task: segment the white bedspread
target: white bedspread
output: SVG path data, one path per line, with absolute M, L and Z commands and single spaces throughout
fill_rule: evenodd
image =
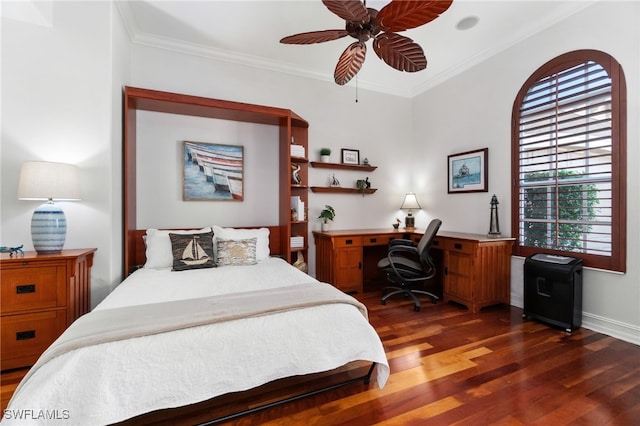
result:
M 230 392 L 246 390 L 279 378 L 331 370 L 355 360 L 376 361 L 378 386 L 383 387 L 389 375 L 388 363 L 380 340 L 375 331 L 355 306 L 344 304 L 332 304 L 201 326 L 77 349 L 52 360 L 44 365 L 19 387 L 5 412 L 2 424 L 51 424 L 80 425 L 113 423 L 154 410 L 191 404 Z M 251 266 L 230 266 L 212 269 L 177 272 L 144 269 L 134 273 L 98 306 L 97 310 L 182 299 L 285 286 L 294 284 L 323 285 L 279 259 L 274 258 Z

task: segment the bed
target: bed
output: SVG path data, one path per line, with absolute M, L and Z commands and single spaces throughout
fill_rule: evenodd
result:
M 2 424 L 44 424 L 49 418 L 52 424 L 110 424 L 159 410 L 190 405 L 231 393 L 246 391 L 283 378 L 298 377 L 336 370 L 350 363 L 366 361 L 372 365 L 364 379 L 372 373 L 379 387 L 383 387 L 389 375 L 389 367 L 381 341 L 367 319 L 366 308 L 355 299 L 305 274 L 269 252 L 269 228 L 247 230 L 216 227 L 185 231 L 147 230 L 146 264 L 126 279 L 91 312 L 77 320 L 42 356 L 16 389 Z M 176 263 L 185 259 L 202 264 L 207 252 L 217 267 L 176 269 Z M 201 259 L 189 241 L 206 242 Z

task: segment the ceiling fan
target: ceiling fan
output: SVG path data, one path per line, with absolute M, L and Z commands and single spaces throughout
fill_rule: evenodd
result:
M 427 62 L 422 48 L 410 38 L 397 34 L 397 32 L 421 26 L 435 19 L 449 8 L 454 0 L 429 0 L 417 1 L 395 0 L 383 7 L 380 11 L 366 7 L 366 1 L 354 0 L 322 0 L 323 4 L 332 12 L 347 22 L 344 30 L 336 29 L 301 33 L 282 38 L 280 42 L 286 44 L 314 44 L 338 39 L 348 35 L 358 40 L 348 46 L 339 59 L 334 72 L 335 82 L 339 85 L 344 85 L 358 73 L 362 66 L 366 53 L 366 42 L 373 37 L 373 49 L 382 60 L 395 69 L 408 72 L 416 72 L 426 68 Z

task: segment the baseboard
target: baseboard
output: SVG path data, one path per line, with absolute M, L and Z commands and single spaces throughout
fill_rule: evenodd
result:
M 607 318 L 586 312 L 582 312 L 582 327 L 600 333 L 638 345 L 640 345 L 640 327 Z M 522 309 L 524 306 L 523 298 L 512 294 L 511 297 L 511 305 Z
M 640 327 L 592 314 L 583 311 L 582 318 L 582 326 L 588 329 L 611 336 L 612 337 L 638 345 L 640 345 Z

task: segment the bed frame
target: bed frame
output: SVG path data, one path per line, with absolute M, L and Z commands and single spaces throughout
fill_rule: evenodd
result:
M 360 362 L 325 373 L 318 373 L 311 383 L 297 379 L 280 379 L 272 384 L 268 384 L 248 391 L 232 394 L 231 401 L 219 404 L 229 397 L 223 395 L 202 403 L 189 406 L 157 411 L 141 415 L 120 423 L 124 425 L 130 424 L 134 425 L 153 424 L 177 416 L 172 422 L 188 419 L 195 421 L 197 425 L 204 426 L 214 425 L 230 421 L 237 418 L 328 391 L 357 382 L 362 382 L 368 386 L 376 364 Z M 145 247 L 143 238 L 146 233 L 146 229 L 138 229 L 128 233 L 126 243 L 131 253 L 135 254 L 135 267 L 142 267 L 146 261 Z M 264 226 L 270 230 L 270 255 L 275 256 L 279 255 L 281 232 L 281 226 Z M 212 420 L 204 415 L 205 420 L 199 419 L 203 415 L 198 413 L 203 411 L 210 415 L 213 410 L 224 409 L 235 405 L 236 409 L 230 413 L 226 413 Z M 233 403 L 233 396 L 245 400 L 251 400 L 252 404 L 261 399 L 265 400 L 255 405 Z M 289 390 L 281 391 L 269 390 L 269 386 L 278 388 L 282 386 L 289 387 Z M 257 229 L 261 226 L 248 226 L 241 229 Z M 278 395 L 264 399 L 265 393 Z M 300 387 L 313 390 L 298 391 Z M 174 228 L 182 230 L 187 228 Z
M 346 385 L 361 382 L 368 388 L 376 364 L 362 361 L 352 363 L 329 372 L 323 372 L 307 375 L 279 379 L 255 388 L 244 391 L 225 394 L 202 402 L 180 407 L 160 410 L 143 414 L 116 424 L 122 426 L 173 425 L 192 425 L 205 426 L 216 425 L 235 420 L 247 415 L 256 415 L 265 410 L 337 389 Z M 251 419 L 251 423 L 258 423 L 270 421 L 268 417 Z M 361 392 L 363 389 L 354 386 L 352 393 Z M 299 389 L 313 389 L 300 393 Z M 293 406 L 293 410 L 300 407 Z

